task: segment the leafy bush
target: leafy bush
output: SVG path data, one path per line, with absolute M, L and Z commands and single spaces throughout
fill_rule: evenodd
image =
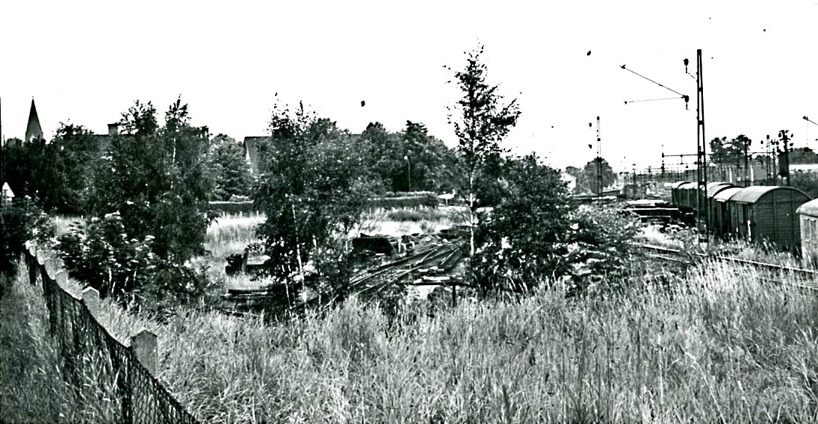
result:
M 42 242 L 46 242 L 53 238 L 55 231 L 47 216 L 34 201 L 28 198 L 17 198 L 12 202 L 0 201 L 0 272 L 10 279 L 16 275 L 16 263 L 25 248 L 25 242 L 33 239 Z
M 507 171 L 507 186 L 503 201 L 490 212 L 480 215 L 481 229 L 476 235 L 477 249 L 472 260 L 472 270 L 477 284 L 486 292 L 498 289 L 518 291 L 529 291 L 546 279 L 550 279 L 568 272 L 568 267 L 563 258 L 568 253 L 566 239 L 570 223 L 568 218 L 571 208 L 567 190 L 557 171 L 541 164 L 536 156 L 531 155 L 521 159 L 509 161 Z
M 188 266 L 173 263 L 158 256 L 154 251 L 154 238 L 147 235 L 144 239 L 128 238 L 121 216 L 116 212 L 100 218 L 92 218 L 84 224 L 73 225 L 70 232 L 59 237 L 58 247 L 63 261 L 71 277 L 84 282 L 98 290 L 102 296 L 112 296 L 124 302 L 139 304 L 151 311 L 160 311 L 178 304 L 189 303 L 204 295 L 209 287 L 209 283 L 203 271 L 197 271 Z
M 555 170 L 538 163 L 534 155 L 508 162 L 506 182 L 507 186 L 503 201 L 490 212 L 481 215 L 482 226 L 477 235 L 478 248 L 472 260 L 472 270 L 475 281 L 484 293 L 499 290 L 521 292 L 528 292 L 539 286 L 559 280 L 567 281 L 570 293 L 618 287 L 626 280 L 635 253 L 631 243 L 639 232 L 638 219 L 622 209 L 612 206 L 602 207 L 584 206 L 574 209 L 568 200 L 566 187 Z
M 638 252 L 632 243 L 640 232 L 640 225 L 638 219 L 620 207 L 610 205 L 603 207 L 584 205 L 573 211 L 571 218 L 572 224 L 567 235 L 568 251 L 565 260 L 570 266 L 568 275 L 570 292 L 575 293 L 591 290 L 618 288 L 626 279 Z

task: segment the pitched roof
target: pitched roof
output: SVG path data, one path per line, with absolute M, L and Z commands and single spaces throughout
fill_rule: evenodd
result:
M 253 174 L 259 174 L 259 152 L 258 147 L 260 143 L 269 138 L 266 136 L 246 136 L 244 139 L 245 157 L 251 166 L 251 170 Z
M 31 103 L 30 111 L 27 124 L 24 141 L 27 142 L 37 139 L 43 138 L 43 132 L 41 127 L 36 109 L 35 103 L 33 97 Z
M 4 182 L 2 186 L 2 198 L 9 200 L 13 199 L 15 195 L 14 194 L 7 182 Z

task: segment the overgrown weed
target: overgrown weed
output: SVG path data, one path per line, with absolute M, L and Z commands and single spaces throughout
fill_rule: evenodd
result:
M 631 422 L 636 421 L 681 422 L 700 421 L 749 422 L 780 420 L 811 422 L 818 419 L 815 397 L 818 357 L 818 299 L 789 287 L 766 284 L 753 270 L 713 262 L 692 270 L 684 284 L 669 286 L 645 281 L 621 292 L 567 299 L 559 290 L 543 291 L 516 301 L 463 302 L 456 308 L 438 309 L 432 314 L 420 304 L 403 305 L 391 322 L 380 308 L 349 301 L 323 316 L 309 314 L 283 323 L 264 324 L 263 318 L 246 320 L 197 311 L 172 320 L 165 376 L 199 417 L 215 422 L 289 421 L 414 422 Z

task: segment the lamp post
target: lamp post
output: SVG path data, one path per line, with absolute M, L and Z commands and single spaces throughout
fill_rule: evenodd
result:
M 407 166 L 408 184 L 408 191 L 411 192 L 411 163 L 408 155 L 405 155 L 404 158 L 407 162 Z

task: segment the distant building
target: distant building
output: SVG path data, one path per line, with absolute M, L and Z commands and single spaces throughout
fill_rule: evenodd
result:
M 30 142 L 36 140 L 43 139 L 43 132 L 40 123 L 35 104 L 33 97 L 31 101 L 30 111 L 25 134 L 24 142 Z
M 254 175 L 258 175 L 260 173 L 259 162 L 259 145 L 269 139 L 267 136 L 246 136 L 243 141 L 245 152 L 245 159 L 250 165 L 251 171 Z
M 0 201 L 7 202 L 12 202 L 12 201 L 15 196 L 13 192 L 7 182 L 4 182 L 2 186 L 2 196 L 0 197 Z

